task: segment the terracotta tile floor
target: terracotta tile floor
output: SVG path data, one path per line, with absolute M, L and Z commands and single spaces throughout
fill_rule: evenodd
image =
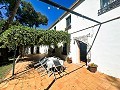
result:
M 73 64 L 69 64 L 65 63 L 66 68 L 67 66 L 66 71 L 67 73 L 64 72 L 64 76 L 62 77 L 61 78 L 58 74 L 57 76 L 57 80 L 55 81 L 53 76 L 52 74 L 49 78 L 48 75 L 46 75 L 41 77 L 41 73 L 36 70 L 32 68 L 27 70 L 25 69 L 30 62 L 20 62 L 16 64 L 15 74 L 16 72 L 17 74 L 14 79 L 8 80 L 0 84 L 0 90 L 45 90 L 43 89 L 50 90 L 120 90 L 120 79 L 115 78 L 101 73 L 100 72 L 92 73 L 87 70 L 82 64 L 80 65 Z M 8 74 L 6 78 L 10 77 L 11 75 L 11 71 L 10 74 Z

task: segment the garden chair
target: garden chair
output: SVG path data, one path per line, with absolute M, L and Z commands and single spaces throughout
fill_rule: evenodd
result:
M 62 73 L 64 75 L 62 72 L 65 72 L 64 69 L 65 71 L 65 67 L 63 65 L 63 61 L 58 59 L 57 60 L 53 60 L 53 65 L 54 63 L 53 67 L 52 72 L 54 72 L 54 73 L 53 73 L 56 80 L 56 76 L 55 72 L 56 72 L 60 75 L 60 77 L 62 76 L 60 74 Z M 60 61 L 61 61 L 61 62 L 60 63 Z
M 46 72 L 44 74 L 48 73 L 47 74 L 50 72 L 48 68 L 47 67 L 47 63 L 48 59 L 46 57 L 44 58 L 38 62 L 38 63 L 34 65 L 34 67 L 38 66 L 37 69 L 37 71 L 41 72 Z M 43 73 L 42 74 L 43 77 Z

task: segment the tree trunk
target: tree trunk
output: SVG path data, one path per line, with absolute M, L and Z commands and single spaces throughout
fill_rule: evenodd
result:
M 9 26 L 12 22 L 16 14 L 21 1 L 22 0 L 16 0 L 16 2 L 15 6 L 13 10 L 9 16 L 7 21 L 4 26 L 3 31 L 3 32 L 9 28 Z

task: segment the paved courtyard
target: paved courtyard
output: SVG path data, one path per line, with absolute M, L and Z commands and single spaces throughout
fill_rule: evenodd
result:
M 30 69 L 26 68 L 31 62 L 29 61 L 23 61 L 25 62 L 20 62 L 16 64 L 16 68 L 15 70 L 16 76 L 14 78 L 8 78 L 11 76 L 11 73 L 12 71 L 5 77 L 10 79 L 0 84 L 0 90 L 45 90 L 43 89 L 50 90 L 120 90 L 120 79 L 115 78 L 104 74 L 99 72 L 93 73 L 89 72 L 85 67 L 84 64 L 77 64 L 79 65 L 73 64 L 69 64 L 66 62 L 65 61 L 66 70 L 66 74 L 64 71 L 64 76 L 60 77 L 61 76 L 57 75 L 57 80 L 55 81 L 53 76 L 52 74 L 49 78 L 48 75 L 42 76 L 40 75 L 42 74 L 33 68 Z

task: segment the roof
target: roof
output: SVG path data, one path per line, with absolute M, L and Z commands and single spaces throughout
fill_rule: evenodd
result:
M 54 26 L 67 15 L 70 13 L 66 11 L 67 12 L 65 12 L 60 16 L 61 17 L 57 19 L 48 29 L 48 30 L 52 28 Z M 72 6 L 68 9 L 73 10 L 85 0 L 76 0 L 76 2 L 72 4 Z

